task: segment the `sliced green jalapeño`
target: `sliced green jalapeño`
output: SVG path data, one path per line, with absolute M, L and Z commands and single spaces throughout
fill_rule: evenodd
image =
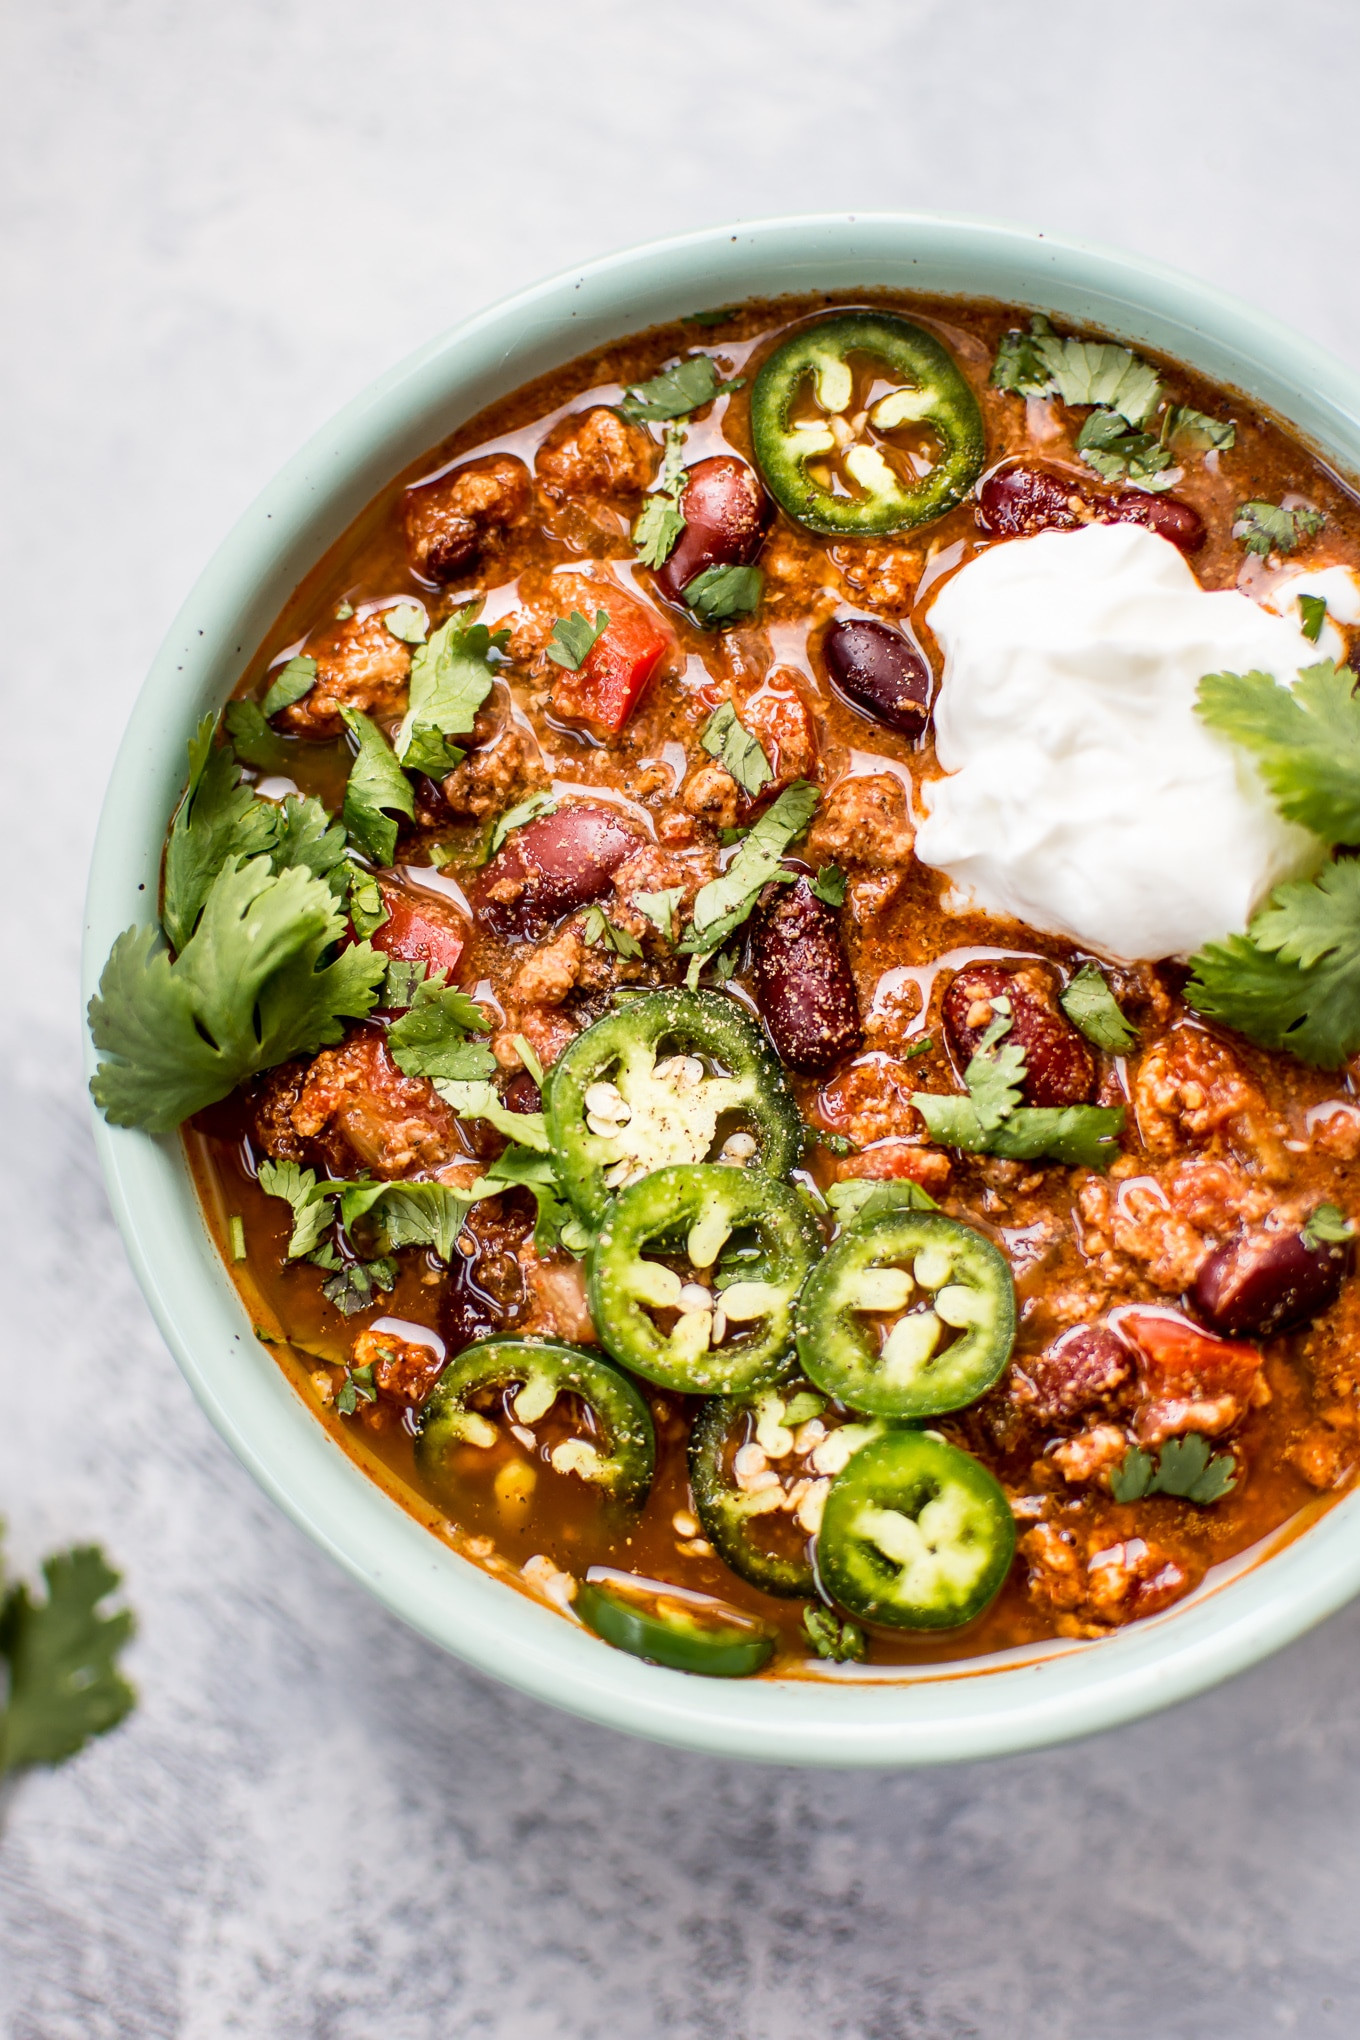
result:
M 575 1400 L 585 1411 L 584 1436 L 565 1437 L 547 1456 L 554 1469 L 575 1474 L 618 1502 L 641 1504 L 650 1489 L 655 1463 L 655 1438 L 650 1413 L 636 1385 L 593 1352 L 564 1342 L 494 1337 L 473 1342 L 446 1366 L 422 1413 L 416 1447 L 417 1465 L 434 1482 L 444 1478 L 449 1449 L 459 1444 L 490 1445 L 490 1418 L 473 1404 L 500 1398 L 516 1425 L 530 1428 L 546 1416 L 560 1396 Z M 503 1400 L 511 1389 L 516 1391 L 507 1406 Z
M 821 1397 L 785 1386 L 747 1397 L 716 1396 L 704 1404 L 691 1431 L 689 1450 L 690 1487 L 703 1532 L 723 1561 L 745 1581 L 773 1595 L 809 1598 L 817 1593 L 810 1546 L 817 1518 L 797 1503 L 799 1487 L 825 1492 L 821 1465 L 791 1458 L 793 1428 L 826 1405 Z M 885 1429 L 881 1422 L 843 1425 L 826 1433 L 819 1450 L 826 1469 L 843 1467 L 852 1453 Z M 751 1442 L 764 1449 L 777 1479 L 742 1481 L 736 1470 L 738 1453 Z
M 982 419 L 976 399 L 947 349 L 922 327 L 887 313 L 853 312 L 832 316 L 794 334 L 771 354 L 758 373 L 751 396 L 751 424 L 756 458 L 770 492 L 789 516 L 814 532 L 843 536 L 877 536 L 931 522 L 960 502 L 980 473 L 986 455 Z M 923 474 L 920 441 L 924 430 L 933 436 L 935 459 Z
M 545 1120 L 562 1185 L 586 1224 L 597 1226 L 612 1194 L 661 1167 L 727 1157 L 767 1176 L 785 1177 L 799 1160 L 803 1137 L 801 1120 L 777 1059 L 759 1028 L 737 1001 L 722 993 L 675 989 L 629 999 L 579 1035 L 551 1069 L 545 1097 Z
M 793 1365 L 793 1306 L 822 1240 L 804 1200 L 788 1184 L 736 1167 L 698 1164 L 660 1169 L 618 1196 L 609 1207 L 588 1257 L 588 1293 L 592 1317 L 605 1347 L 617 1362 L 665 1388 L 684 1393 L 740 1394 L 782 1378 Z
M 817 1546 L 817 1567 L 822 1586 L 847 1612 L 866 1621 L 898 1627 L 936 1629 L 955 1627 L 980 1614 L 1001 1588 L 1010 1567 L 1016 1543 L 1014 1519 L 1005 1494 L 991 1474 L 970 1455 L 928 1432 L 892 1431 L 862 1448 L 833 1482 L 826 1501 Z
M 605 1641 L 635 1656 L 675 1670 L 716 1677 L 744 1677 L 759 1671 L 774 1652 L 774 1636 L 766 1625 L 708 1597 L 631 1576 L 619 1576 L 594 1567 L 577 1590 L 573 1605 L 583 1622 Z
M 1009 1359 L 1017 1325 L 1014 1284 L 1006 1258 L 985 1236 L 937 1211 L 870 1207 L 847 1227 L 810 1276 L 797 1307 L 796 1336 L 803 1371 L 818 1387 L 853 1409 L 887 1417 L 920 1418 L 963 1408 L 996 1383 Z

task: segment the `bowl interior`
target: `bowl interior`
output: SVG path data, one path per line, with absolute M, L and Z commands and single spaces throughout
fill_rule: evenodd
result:
M 1193 1694 L 1289 1641 L 1360 1590 L 1360 1493 L 1274 1540 L 1269 1564 L 1240 1560 L 1171 1611 L 1105 1639 L 890 1676 L 841 1667 L 824 1677 L 724 1683 L 666 1671 L 629 1658 L 454 1554 L 354 1465 L 314 1419 L 254 1332 L 205 1227 L 180 1143 L 111 1128 L 96 1118 L 97 1142 L 115 1213 L 141 1284 L 170 1347 L 212 1422 L 264 1487 L 308 1534 L 395 1612 L 445 1648 L 533 1695 L 622 1730 L 713 1753 L 803 1764 L 907 1764 L 989 1756 L 1095 1731 Z M 1265 316 L 1157 266 L 1021 230 L 908 214 L 779 220 L 711 230 L 626 252 L 536 286 L 472 318 L 389 373 L 332 420 L 279 474 L 226 540 L 186 602 L 145 682 L 114 767 L 96 843 L 85 918 L 84 996 L 92 994 L 113 938 L 125 926 L 152 920 L 165 822 L 182 786 L 186 741 L 203 712 L 218 709 L 296 584 L 392 475 L 489 403 L 590 348 L 693 310 L 753 296 L 888 288 L 1013 302 L 1165 352 L 1280 415 L 1342 473 L 1360 472 L 1360 377 Z

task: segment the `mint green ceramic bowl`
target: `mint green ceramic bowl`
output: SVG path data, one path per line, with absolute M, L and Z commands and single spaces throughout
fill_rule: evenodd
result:
M 95 1124 L 110 1197 L 138 1277 L 162 1331 L 207 1415 L 263 1487 L 316 1542 L 399 1616 L 449 1651 L 525 1692 L 614 1728 L 717 1755 L 825 1765 L 905 1765 L 994 1756 L 1108 1728 L 1199 1692 L 1297 1637 L 1360 1591 L 1360 1493 L 1349 1497 L 1269 1555 L 1261 1550 L 1169 1612 L 1097 1643 L 1066 1644 L 889 1679 L 848 1670 L 831 1678 L 718 1682 L 657 1669 L 619 1653 L 446 1549 L 343 1456 L 258 1343 L 204 1226 L 179 1143 Z M 186 739 L 205 710 L 218 708 L 295 585 L 390 476 L 482 407 L 571 357 L 657 322 L 749 296 L 886 287 L 1007 300 L 1165 351 L 1283 416 L 1345 473 L 1360 473 L 1360 377 L 1270 319 L 1185 277 L 1123 255 L 977 222 L 902 214 L 794 218 L 709 230 L 628 251 L 548 281 L 477 314 L 378 381 L 329 423 L 278 475 L 225 541 L 181 611 L 145 683 L 114 767 L 96 842 L 88 900 L 84 975 L 87 998 L 118 930 L 152 918 L 164 825 L 182 784 Z

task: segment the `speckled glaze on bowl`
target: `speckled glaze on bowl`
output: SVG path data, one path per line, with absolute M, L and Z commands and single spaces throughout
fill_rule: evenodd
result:
M 907 1765 L 989 1757 L 1091 1733 L 1187 1698 L 1291 1641 L 1360 1591 L 1360 1493 L 1216 1576 L 1173 1610 L 1095 1643 L 1063 1644 L 890 1678 L 848 1669 L 823 1679 L 705 1680 L 649 1666 L 622 1654 L 448 1550 L 345 1457 L 258 1342 L 202 1219 L 179 1141 L 112 1129 L 96 1118 L 98 1147 L 112 1203 L 137 1275 L 164 1336 L 209 1418 L 263 1487 L 314 1540 L 394 1612 L 447 1650 L 531 1695 L 620 1730 L 717 1755 L 799 1764 Z M 227 538 L 182 609 L 145 683 L 114 766 L 93 856 L 84 951 L 85 997 L 93 991 L 114 935 L 130 923 L 151 921 L 165 823 L 183 782 L 186 740 L 203 712 L 220 706 L 295 585 L 392 475 L 482 407 L 579 353 L 694 309 L 757 296 L 889 288 L 1011 301 L 1159 349 L 1279 414 L 1343 473 L 1360 473 L 1360 377 L 1272 320 L 1190 279 L 1142 261 L 1023 230 L 943 217 L 876 214 L 795 218 L 716 228 L 627 251 L 542 283 L 472 317 L 379 380 L 325 426 L 279 474 Z

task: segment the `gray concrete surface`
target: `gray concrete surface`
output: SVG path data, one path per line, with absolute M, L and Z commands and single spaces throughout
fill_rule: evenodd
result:
M 538 0 L 238 0 L 229 8 L 151 0 L 53 0 L 5 10 L 0 356 L 4 715 L 3 1348 L 0 1364 L 0 1499 L 16 1564 L 74 1536 L 102 1536 L 125 1568 L 141 1621 L 136 1718 L 66 1771 L 25 1781 L 0 1842 L 0 2029 L 13 2040 L 257 2036 L 257 2040 L 644 2039 L 1053 2040 L 1351 2035 L 1360 2030 L 1358 1608 L 1247 1678 L 1174 1714 L 1075 1749 L 943 1774 L 856 1776 L 763 1772 L 662 1752 L 587 1728 L 497 1690 L 426 1648 L 348 1585 L 258 1494 L 193 1407 L 130 1278 L 96 1175 L 77 1066 L 76 957 L 84 868 L 109 759 L 146 662 L 189 583 L 241 507 L 309 430 L 368 378 L 461 312 L 567 262 L 673 228 L 788 209 L 916 205 L 1016 218 L 1153 253 L 1267 305 L 1353 360 L 1360 355 L 1355 114 L 1360 15 L 1339 0 L 1149 0 L 1121 10 L 1062 0 L 700 0 L 684 8 Z

